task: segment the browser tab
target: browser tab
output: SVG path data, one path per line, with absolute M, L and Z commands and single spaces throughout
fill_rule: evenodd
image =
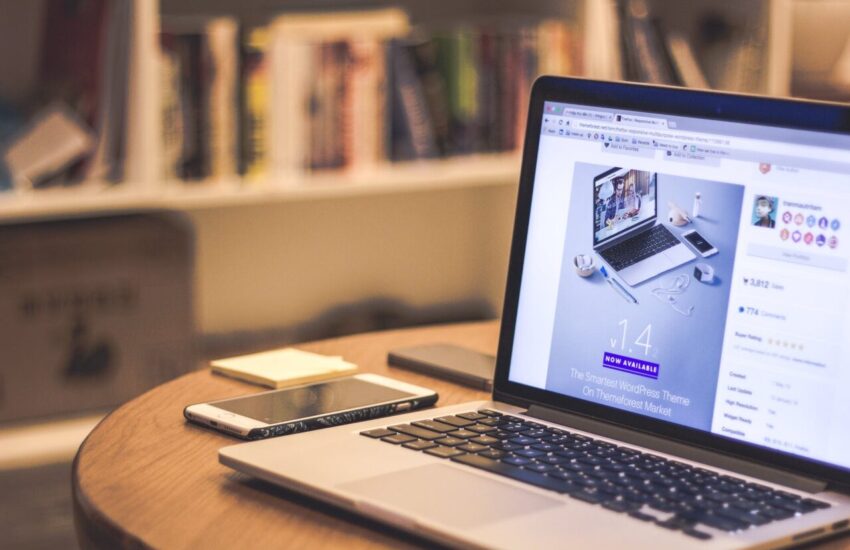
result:
M 662 118 L 643 116 L 638 116 L 627 114 L 616 114 L 613 121 L 626 125 L 640 127 L 668 128 L 667 119 Z
M 570 108 L 563 108 L 563 115 L 581 119 L 609 122 L 613 121 L 614 115 L 606 112 L 585 110 Z

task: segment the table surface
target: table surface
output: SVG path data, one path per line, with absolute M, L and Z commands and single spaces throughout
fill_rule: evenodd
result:
M 81 545 L 101 547 L 294 547 L 395 548 L 423 546 L 423 542 L 392 529 L 243 475 L 217 463 L 217 450 L 238 440 L 185 422 L 181 413 L 185 405 L 257 392 L 262 388 L 201 371 L 188 374 L 155 388 L 115 410 L 96 427 L 82 445 L 75 460 L 73 474 L 74 516 Z M 454 343 L 487 353 L 494 353 L 498 342 L 498 322 L 484 322 L 408 329 L 364 334 L 298 345 L 302 349 L 328 355 L 341 355 L 360 366 L 361 371 L 381 374 L 434 389 L 440 394 L 438 406 L 488 398 L 490 394 L 386 365 L 387 350 L 410 345 L 441 342 Z M 847 538 L 829 542 L 822 548 L 850 548 Z

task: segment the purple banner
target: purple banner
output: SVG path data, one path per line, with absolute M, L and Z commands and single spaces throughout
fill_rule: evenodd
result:
M 660 368 L 659 364 L 606 352 L 603 357 L 603 367 L 625 372 L 654 379 L 658 378 Z

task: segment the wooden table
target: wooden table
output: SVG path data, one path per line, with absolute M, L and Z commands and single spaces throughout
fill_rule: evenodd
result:
M 175 379 L 127 403 L 104 419 L 81 446 L 73 468 L 73 500 L 78 536 L 82 547 L 233 548 L 390 548 L 424 546 L 423 541 L 318 502 L 249 478 L 217 463 L 217 449 L 237 441 L 216 432 L 185 423 L 182 414 L 183 406 L 258 391 L 262 388 L 210 374 L 206 369 Z M 446 342 L 460 344 L 483 352 L 494 353 L 498 338 L 498 323 L 488 322 L 400 330 L 352 336 L 299 345 L 298 348 L 329 355 L 341 355 L 359 365 L 362 371 L 383 374 L 439 391 L 439 406 L 487 398 L 489 394 L 386 365 L 388 349 L 423 343 Z M 823 548 L 850 548 L 847 538 L 826 543 Z
M 205 370 L 188 374 L 160 386 L 118 408 L 99 424 L 79 449 L 73 469 L 73 495 L 78 536 L 83 547 L 230 548 L 264 547 L 311 548 L 379 548 L 421 546 L 421 542 L 368 521 L 254 480 L 219 464 L 216 451 L 239 440 L 184 422 L 182 412 L 185 405 L 257 392 L 263 388 L 214 375 Z M 488 322 L 401 330 L 352 336 L 299 345 L 301 349 L 329 355 L 339 355 L 359 365 L 362 372 L 378 373 L 436 390 L 440 396 L 438 406 L 488 398 L 490 394 L 386 365 L 388 349 L 421 343 L 450 342 L 494 354 L 498 338 L 498 322 Z

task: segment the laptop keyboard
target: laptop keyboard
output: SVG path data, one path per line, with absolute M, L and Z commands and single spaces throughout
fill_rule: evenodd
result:
M 652 228 L 609 248 L 603 250 L 599 253 L 614 270 L 618 271 L 681 243 L 663 224 L 657 224 Z
M 825 502 L 797 495 L 683 463 L 516 417 L 486 409 L 364 431 L 360 435 L 464 464 L 562 494 L 672 530 L 679 530 L 696 539 L 709 539 L 712 535 L 699 529 L 704 526 L 730 532 L 762 525 L 831 506 Z

